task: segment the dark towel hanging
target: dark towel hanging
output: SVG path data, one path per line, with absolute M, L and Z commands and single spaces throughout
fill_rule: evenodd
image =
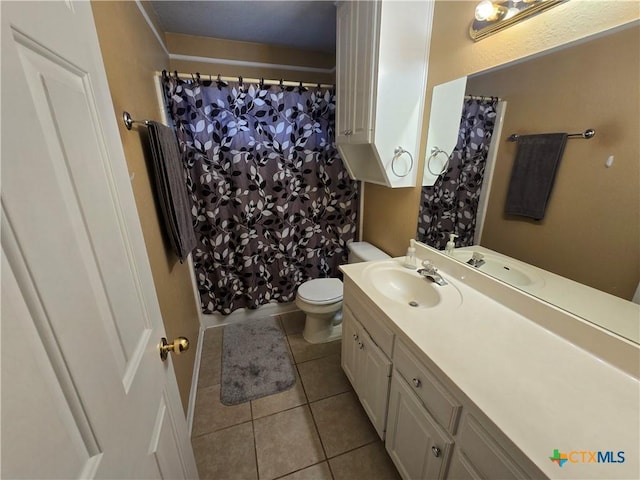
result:
M 164 225 L 172 247 L 182 263 L 197 244 L 193 227 L 191 210 L 192 203 L 187 191 L 184 176 L 184 170 L 174 130 L 151 120 L 148 124 L 149 140 L 153 158 L 153 167 L 157 194 L 159 198 Z
M 513 166 L 505 207 L 505 214 L 525 216 L 538 220 L 544 219 L 546 207 L 551 193 L 559 163 L 562 157 L 567 138 L 567 133 L 550 133 L 552 134 L 524 135 L 518 136 L 516 157 Z

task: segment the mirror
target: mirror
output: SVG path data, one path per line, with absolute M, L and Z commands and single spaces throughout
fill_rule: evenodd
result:
M 466 95 L 498 97 L 506 102 L 503 123 L 496 126 L 488 160 L 482 185 L 486 196 L 486 211 L 478 213 L 475 243 L 490 250 L 597 290 L 586 289 L 579 308 L 575 307 L 575 299 L 561 291 L 545 289 L 530 293 L 638 343 L 640 336 L 640 306 L 631 302 L 640 280 L 640 116 L 638 110 L 640 103 L 640 26 L 635 23 L 551 52 L 467 77 Z M 517 147 L 517 143 L 508 141 L 508 136 L 555 132 L 580 133 L 591 127 L 596 131 L 596 136 L 588 140 L 578 137 L 568 139 L 556 175 L 544 218 L 538 221 L 504 213 L 506 196 Z M 606 318 L 618 315 L 595 301 L 598 296 L 621 304 L 633 327 L 631 333 L 616 330 Z

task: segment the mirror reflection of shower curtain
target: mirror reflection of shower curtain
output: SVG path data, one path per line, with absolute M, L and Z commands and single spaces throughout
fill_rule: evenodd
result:
M 473 97 L 465 99 L 456 148 L 452 152 L 448 169 L 440 177 L 433 186 L 426 186 L 422 188 L 419 210 L 417 239 L 437 249 L 444 249 L 449 233 L 457 233 L 456 247 L 473 246 L 479 200 L 483 182 L 486 162 L 492 138 L 497 114 L 496 110 L 499 99 L 495 97 Z

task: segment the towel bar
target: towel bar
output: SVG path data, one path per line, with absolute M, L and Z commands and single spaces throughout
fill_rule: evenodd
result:
M 124 111 L 123 114 L 123 121 L 127 130 L 131 130 L 134 123 L 135 124 L 142 124 L 146 126 L 148 126 L 149 122 L 148 120 L 139 121 L 135 120 L 133 120 L 130 114 L 126 111 Z
M 569 134 L 568 133 L 567 138 L 578 138 L 589 139 L 595 136 L 596 133 L 594 129 L 588 129 L 581 133 L 577 133 Z M 508 141 L 514 142 L 518 140 L 519 134 L 513 134 L 508 137 Z

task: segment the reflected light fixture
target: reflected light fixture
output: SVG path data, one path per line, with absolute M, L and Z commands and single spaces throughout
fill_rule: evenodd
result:
M 474 19 L 470 28 L 470 35 L 473 40 L 477 41 L 547 9 L 564 2 L 568 0 L 507 0 L 503 1 L 495 0 L 483 0 L 477 4 L 475 10 Z

